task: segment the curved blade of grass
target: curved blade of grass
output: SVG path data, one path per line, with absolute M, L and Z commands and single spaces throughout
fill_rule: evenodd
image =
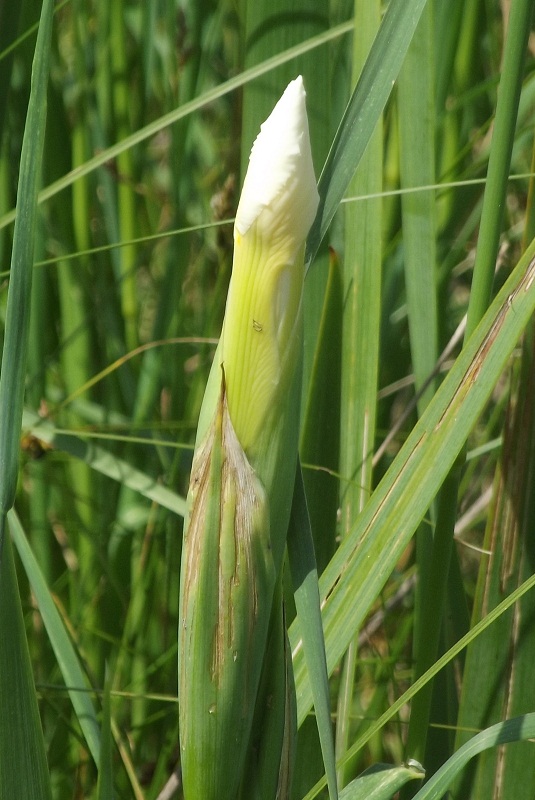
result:
M 310 265 L 327 230 L 370 139 L 397 77 L 424 7 L 427 0 L 391 0 L 371 49 L 367 60 L 340 124 L 319 180 L 320 206 L 307 241 L 305 264 Z
M 463 446 L 531 315 L 535 307 L 535 242 L 533 242 L 505 284 L 402 448 L 357 521 L 351 533 L 342 544 L 322 576 L 320 587 L 324 599 L 323 618 L 329 673 L 333 670 L 381 589 Z M 299 722 L 303 720 L 313 702 L 296 620 L 290 631 L 295 670 Z
M 324 764 L 326 770 L 330 799 L 334 800 L 338 798 L 334 747 L 330 714 L 330 704 L 329 687 L 321 616 L 318 577 L 314 553 L 314 547 L 301 468 L 298 463 L 292 506 L 287 543 L 297 613 L 303 638 L 303 646 L 308 674 L 310 679 Z
M 408 782 L 412 780 L 422 780 L 426 773 L 418 762 L 411 762 L 398 767 L 393 767 L 383 764 L 375 764 L 346 786 L 340 794 L 340 800 L 389 800 Z
M 450 662 L 484 631 L 498 619 L 521 598 L 528 592 L 535 588 L 535 575 L 533 575 L 490 612 L 466 634 L 460 639 L 442 656 L 394 702 L 386 712 L 381 715 L 353 745 L 341 761 L 345 762 L 354 757 L 365 744 L 384 727 L 384 725 L 396 716 L 402 707 L 406 704 L 431 680 Z M 324 776 L 307 794 L 303 800 L 313 800 L 327 783 Z
M 128 462 L 116 457 L 102 448 L 83 441 L 81 438 L 56 431 L 52 424 L 42 419 L 34 412 L 25 409 L 23 416 L 23 427 L 28 430 L 39 439 L 55 448 L 82 460 L 95 470 L 138 492 L 145 497 L 180 516 L 184 516 L 185 510 L 185 499 L 166 487 L 160 484 L 152 477 L 132 467 Z
M 490 303 L 506 198 L 508 178 L 515 132 L 530 22 L 533 6 L 531 0 L 514 0 L 510 12 L 489 162 L 467 318 L 465 341 L 469 338 Z M 420 655 L 417 674 L 433 662 L 438 644 L 440 628 L 436 619 L 441 618 L 450 560 L 456 555 L 453 549 L 453 535 L 462 461 L 458 460 L 443 485 L 440 498 L 432 555 L 429 566 L 429 579 L 422 588 L 423 608 L 420 641 Z M 430 763 L 442 763 L 447 754 L 442 743 L 433 744 L 433 740 L 429 739 L 426 755 L 424 750 L 428 736 L 428 721 L 431 703 L 431 684 L 420 694 L 413 704 L 407 742 L 407 752 Z M 499 716 L 511 716 L 510 710 L 504 712 Z M 492 778 L 489 785 L 495 785 Z M 486 724 L 493 719 L 488 717 Z M 524 711 L 526 707 L 516 710 Z
M 509 743 L 532 739 L 535 735 L 535 713 L 530 713 L 525 715 L 513 718 L 497 724 L 476 735 L 456 752 L 435 774 L 415 796 L 413 800 L 438 800 L 444 795 L 456 776 L 474 756 L 490 748 Z
M 70 697 L 74 709 L 87 744 L 95 763 L 99 765 L 100 753 L 100 736 L 96 710 L 91 699 L 92 688 L 82 667 L 43 575 L 30 546 L 21 523 L 15 511 L 9 513 L 10 532 L 30 584 L 51 645 L 53 649 Z

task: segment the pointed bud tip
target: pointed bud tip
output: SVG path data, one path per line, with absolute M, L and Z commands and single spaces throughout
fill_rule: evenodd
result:
M 243 236 L 265 209 L 270 209 L 269 222 L 276 222 L 281 213 L 298 246 L 303 242 L 314 219 L 319 201 L 312 159 L 305 99 L 306 95 L 302 75 L 290 82 L 271 114 L 263 124 L 253 146 L 236 217 L 235 230 Z

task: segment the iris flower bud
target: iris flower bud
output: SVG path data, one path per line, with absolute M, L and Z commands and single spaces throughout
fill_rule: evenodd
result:
M 302 303 L 305 240 L 317 210 L 318 196 L 312 163 L 303 83 L 300 77 L 290 84 L 254 142 L 235 222 L 233 267 L 221 337 L 202 404 L 189 491 L 181 570 L 179 650 L 179 714 L 184 800 L 235 800 L 246 795 L 253 761 L 261 766 L 262 785 L 288 786 L 290 745 L 288 735 L 293 728 L 292 679 L 287 673 L 285 637 L 278 647 L 273 636 L 284 636 L 280 575 L 289 518 L 297 457 L 302 343 Z M 276 680 L 270 683 L 265 674 L 269 630 L 269 652 L 282 653 Z M 272 700 L 281 713 L 268 715 L 267 692 L 281 694 Z M 270 728 L 269 738 L 258 731 L 258 721 L 265 719 Z M 257 749 L 268 738 L 269 751 L 265 757 Z
M 313 167 L 302 77 L 290 83 L 268 119 L 263 124 L 251 152 L 249 165 L 237 211 L 234 230 L 234 259 L 222 335 L 221 359 L 227 379 L 230 414 L 239 439 L 246 451 L 254 451 L 261 431 L 270 412 L 276 413 L 277 395 L 288 390 L 288 380 L 295 366 L 299 342 L 302 293 L 304 276 L 303 251 L 305 240 L 315 216 L 319 200 Z

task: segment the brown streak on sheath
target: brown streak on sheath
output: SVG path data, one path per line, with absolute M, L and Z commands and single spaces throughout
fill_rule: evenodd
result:
M 214 418 L 204 439 L 195 454 L 190 483 L 191 507 L 185 545 L 187 549 L 184 596 L 184 607 L 190 615 L 196 602 L 199 582 L 211 580 L 206 570 L 212 570 L 217 606 L 212 606 L 211 616 L 207 622 L 214 629 L 210 672 L 213 681 L 218 682 L 229 659 L 250 660 L 259 614 L 259 584 L 265 586 L 270 567 L 271 550 L 262 546 L 270 538 L 265 493 L 237 438 L 228 411 L 224 373 L 223 371 L 220 396 Z M 214 462 L 218 452 L 220 463 Z M 208 553 L 206 547 L 214 548 Z
M 212 677 L 216 679 L 228 649 L 233 649 L 236 638 L 236 626 L 242 622 L 243 607 L 236 609 L 233 602 L 233 590 L 239 590 L 241 581 L 246 583 L 247 604 L 246 608 L 247 622 L 247 640 L 251 643 L 258 615 L 257 566 L 253 554 L 253 539 L 256 534 L 255 525 L 256 518 L 261 510 L 258 481 L 237 438 L 229 414 L 224 383 L 222 389 L 222 447 L 223 459 L 221 467 L 221 504 L 220 521 L 224 521 L 224 516 L 230 509 L 225 510 L 225 505 L 233 505 L 234 565 L 233 574 L 229 577 L 224 574 L 222 558 L 219 562 L 219 617 L 214 636 L 214 644 Z M 242 657 L 244 653 L 239 653 L 237 657 Z
M 495 341 L 509 313 L 515 313 L 513 304 L 515 299 L 522 291 L 527 292 L 535 279 L 535 258 L 533 258 L 526 269 L 525 273 L 516 287 L 507 297 L 505 302 L 499 309 L 491 327 L 477 351 L 454 395 L 435 427 L 435 431 L 439 427 L 452 404 L 458 396 L 477 380 L 485 360 Z

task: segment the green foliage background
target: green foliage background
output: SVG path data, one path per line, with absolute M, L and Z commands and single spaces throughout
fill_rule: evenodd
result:
M 26 229 L 33 261 L 24 403 L 15 507 L 10 516 L 18 590 L 5 537 L 0 595 L 0 708 L 8 708 L 15 689 L 12 664 L 29 663 L 18 713 L 0 728 L 0 800 L 9 797 L 7 773 L 26 764 L 15 731 L 37 728 L 31 682 L 35 681 L 53 798 L 180 798 L 176 684 L 178 588 L 182 518 L 198 412 L 223 315 L 232 257 L 232 220 L 252 140 L 288 81 L 301 72 L 305 81 L 315 164 L 325 205 L 309 241 L 310 265 L 305 290 L 306 338 L 301 457 L 319 571 L 340 789 L 370 764 L 418 758 L 431 776 L 473 734 L 505 719 L 535 711 L 533 597 L 534 550 L 533 465 L 533 204 L 534 48 L 529 0 L 432 0 L 390 4 L 397 23 L 366 62 L 385 9 L 378 0 L 190 0 L 68 0 L 54 8 L 40 199 L 33 235 Z M 40 2 L 0 5 L 0 324 L 5 329 L 7 294 L 22 247 L 14 238 L 13 213 L 24 170 L 21 151 L 25 123 L 31 152 L 39 143 L 39 125 L 26 123 Z M 530 798 L 535 794 L 532 741 L 487 750 L 450 785 L 455 798 Z M 296 800 L 320 795 L 323 770 L 298 620 L 291 625 L 300 727 L 294 794 Z M 385 77 L 419 23 L 393 92 Z M 10 345 L 4 352 L 2 379 L 24 363 Z M 18 442 L 18 425 L 7 425 L 14 396 L 6 397 L 1 425 Z M 439 673 L 411 700 L 413 683 L 430 669 Z M 509 726 L 503 739 L 528 739 L 533 730 Z M 8 469 L 2 460 L 2 509 L 8 509 Z M 438 659 L 464 637 L 464 646 L 440 665 Z M 480 622 L 505 600 L 495 624 Z M 35 781 L 49 781 L 42 761 Z M 518 587 L 521 600 L 504 608 Z M 15 622 L 22 604 L 24 627 Z

